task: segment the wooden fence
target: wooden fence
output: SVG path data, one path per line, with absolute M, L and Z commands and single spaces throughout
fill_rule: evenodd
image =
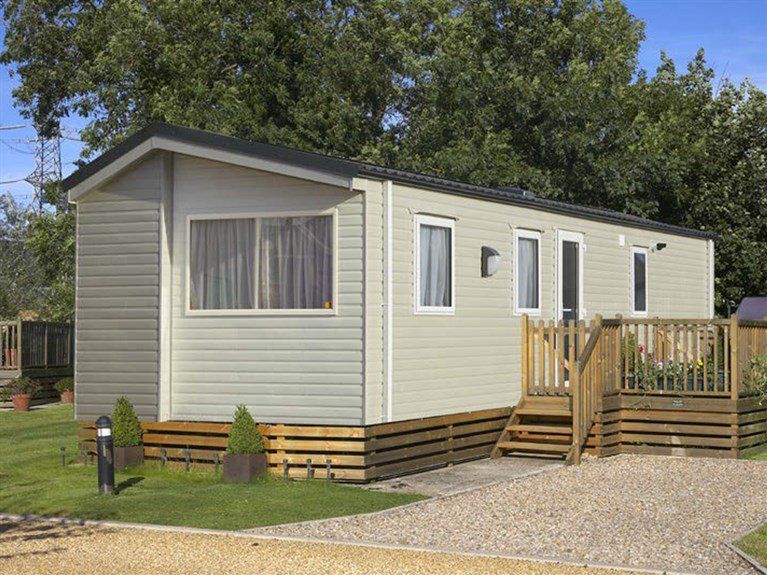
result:
M 44 370 L 54 368 L 63 368 L 73 366 L 73 329 L 71 324 L 62 322 L 26 321 L 0 322 L 0 370 L 21 372 L 30 369 Z
M 327 478 L 340 481 L 361 482 L 415 472 L 488 456 L 495 445 L 509 417 L 511 409 L 507 407 L 365 426 L 260 425 L 271 474 L 296 478 Z M 144 455 L 150 461 L 176 467 L 210 468 L 222 460 L 231 426 L 227 423 L 167 421 L 165 422 L 142 422 Z M 81 421 L 78 432 L 81 447 L 86 453 L 95 454 L 96 430 L 92 422 Z

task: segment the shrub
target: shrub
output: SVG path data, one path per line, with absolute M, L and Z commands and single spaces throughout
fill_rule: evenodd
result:
M 264 448 L 263 439 L 254 420 L 248 410 L 244 405 L 238 405 L 236 409 L 226 451 L 229 454 L 250 454 L 263 452 Z
M 28 377 L 20 376 L 11 381 L 8 387 L 8 391 L 11 395 L 22 394 L 33 394 L 39 391 L 40 387 L 38 382 Z
M 137 414 L 129 400 L 125 397 L 120 397 L 117 401 L 112 416 L 112 424 L 113 442 L 115 447 L 131 447 L 140 445 L 142 432 Z
M 65 377 L 67 378 L 63 378 L 56 382 L 55 389 L 60 393 L 72 391 L 74 390 L 74 378 L 70 377 Z

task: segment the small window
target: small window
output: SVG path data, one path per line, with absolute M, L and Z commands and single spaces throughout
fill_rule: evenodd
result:
M 648 295 L 647 249 L 643 248 L 633 247 L 631 251 L 632 255 L 632 312 L 637 315 L 643 315 L 647 313 L 648 309 L 647 301 Z
M 333 215 L 293 217 L 265 217 L 229 219 L 195 219 L 190 222 L 189 241 L 189 310 L 333 310 Z
M 540 300 L 541 284 L 540 270 L 541 266 L 540 242 L 541 236 L 539 232 L 524 230 L 515 230 L 515 266 L 514 270 L 515 286 L 515 309 L 517 313 L 527 313 L 540 314 L 541 310 Z
M 437 313 L 450 314 L 454 313 L 454 220 L 424 216 L 416 216 L 415 238 L 416 242 L 415 282 L 416 313 Z

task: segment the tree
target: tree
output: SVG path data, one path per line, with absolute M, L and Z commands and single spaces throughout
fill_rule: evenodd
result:
M 434 11 L 449 9 L 449 2 L 378 0 L 347 1 L 235 0 L 114 0 L 106 3 L 80 0 L 4 0 L 3 5 L 7 29 L 2 61 L 14 65 L 22 82 L 13 95 L 29 116 L 48 125 L 73 112 L 93 119 L 82 134 L 89 151 L 102 150 L 148 122 L 157 119 L 242 137 L 356 157 L 366 145 L 375 144 L 385 129 L 404 80 L 401 70 L 408 45 L 418 39 Z
M 69 321 L 74 319 L 75 275 L 75 214 L 67 199 L 66 194 L 62 192 L 56 181 L 48 185 L 44 195 L 47 210 L 31 217 L 26 239 L 28 249 L 34 258 L 40 277 L 41 285 L 46 286 L 45 297 L 39 309 L 45 318 L 57 321 Z
M 0 196 L 0 319 L 16 318 L 20 312 L 28 310 L 39 311 L 45 299 L 45 292 L 42 274 L 32 253 L 28 248 L 25 241 L 29 231 L 32 213 L 18 204 L 10 195 Z
M 565 0 L 528 1 L 458 2 L 450 17 L 439 20 L 412 68 L 413 86 L 407 90 L 403 115 L 407 118 L 397 136 L 396 146 L 401 150 L 392 157 L 407 167 L 491 186 L 518 185 L 549 197 L 608 207 L 624 207 L 626 187 L 613 162 L 616 151 L 620 152 L 627 123 L 623 105 L 636 69 L 636 59 L 644 26 L 618 1 Z
M 152 120 L 161 120 L 247 138 L 377 162 L 491 186 L 518 185 L 546 197 L 612 209 L 718 233 L 717 306 L 721 312 L 745 295 L 767 294 L 764 203 L 767 112 L 764 93 L 749 84 L 716 83 L 701 51 L 681 74 L 666 55 L 652 78 L 636 66 L 644 25 L 618 0 L 309 0 L 183 0 L 1 0 L 6 24 L 5 46 L 0 59 L 13 67 L 21 82 L 13 94 L 24 113 L 40 125 L 52 127 L 69 114 L 88 116 L 85 156 L 103 150 Z M 72 299 L 74 219 L 61 198 L 52 197 L 54 211 L 30 223 L 30 247 L 52 293 L 50 314 L 63 315 Z

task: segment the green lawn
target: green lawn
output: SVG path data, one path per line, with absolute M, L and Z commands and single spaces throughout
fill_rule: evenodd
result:
M 758 460 L 767 460 L 767 447 L 764 448 L 745 457 L 745 459 Z
M 259 480 L 246 485 L 223 484 L 212 472 L 163 471 L 149 466 L 129 473 L 118 474 L 116 478 L 119 494 L 115 496 L 98 496 L 96 466 L 78 464 L 76 429 L 71 405 L 25 413 L 0 412 L 0 512 L 62 516 L 77 518 L 125 521 L 222 529 L 238 529 L 375 511 L 419 500 L 422 496 L 376 492 L 322 481 L 286 481 L 274 478 Z M 66 446 L 67 466 L 61 465 L 60 446 Z
M 734 543 L 736 546 L 749 555 L 764 567 L 767 567 L 767 525 L 763 525 Z

